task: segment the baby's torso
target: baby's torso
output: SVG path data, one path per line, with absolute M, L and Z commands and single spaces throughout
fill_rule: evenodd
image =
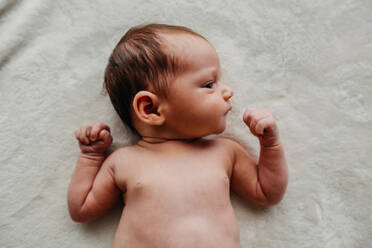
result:
M 239 230 L 237 221 L 230 202 L 229 183 L 233 161 L 229 150 L 224 147 L 222 142 L 215 140 L 203 140 L 195 144 L 170 143 L 166 145 L 155 147 L 134 146 L 129 157 L 123 158 L 123 163 L 117 163 L 115 167 L 115 178 L 116 182 L 123 192 L 125 205 L 115 238 L 113 247 L 118 248 L 132 247 L 173 248 L 222 247 L 239 248 Z

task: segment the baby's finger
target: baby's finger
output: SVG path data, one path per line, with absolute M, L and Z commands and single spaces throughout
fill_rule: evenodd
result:
M 249 127 L 250 122 L 249 124 L 251 118 L 250 118 L 252 113 L 254 109 L 252 108 L 247 108 L 243 116 L 243 120 Z
M 91 131 L 92 127 L 90 124 L 88 127 L 87 125 L 86 131 L 86 135 L 89 141 L 90 139 Z
M 83 130 L 84 132 L 83 127 L 82 125 L 77 131 L 77 139 L 81 142 L 83 142 Z
M 80 132 L 80 128 L 78 129 L 76 129 L 74 133 L 75 134 L 75 138 L 79 140 Z
M 255 129 L 257 124 L 257 120 L 252 118 L 249 125 L 250 130 L 253 135 L 256 135 L 256 131 Z
M 267 116 L 267 115 L 263 113 L 257 113 L 255 117 L 256 118 L 253 118 L 252 122 L 254 123 L 253 127 L 255 131 L 255 128 L 260 121 L 268 117 Z
M 256 124 L 255 132 L 259 135 L 263 135 L 264 133 L 265 128 L 268 126 L 268 120 L 266 119 L 262 119 L 264 120 L 259 121 L 257 125 Z
M 96 141 L 97 139 L 98 134 L 100 130 L 99 125 L 99 123 L 94 123 L 92 127 L 91 135 L 91 139 L 92 141 Z
M 101 131 L 102 130 L 104 129 L 108 131 L 109 133 L 110 131 L 110 127 L 103 123 L 95 123 L 95 124 L 92 129 L 91 135 L 91 139 L 94 141 L 97 140 L 99 135 L 98 135 Z
M 88 125 L 85 125 L 81 127 L 81 129 L 80 140 L 85 144 L 89 144 L 90 142 L 87 136 L 87 133 Z
M 108 130 L 104 129 L 99 133 L 99 138 L 101 141 L 102 139 L 104 143 L 110 143 L 110 145 L 112 141 L 112 137 Z

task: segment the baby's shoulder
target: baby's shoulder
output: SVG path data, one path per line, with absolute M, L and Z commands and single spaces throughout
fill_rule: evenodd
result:
M 111 153 L 113 170 L 116 178 L 116 180 L 120 185 L 124 185 L 123 182 L 126 181 L 123 177 L 124 173 L 128 178 L 131 175 L 136 171 L 138 166 L 143 163 L 142 157 L 144 157 L 142 155 L 135 146 L 126 146 L 118 148 Z
M 228 155 L 229 157 L 234 156 L 234 153 L 235 147 L 237 144 L 237 143 L 233 138 L 222 136 L 215 136 L 217 137 L 209 138 L 205 139 L 205 141 L 211 149 L 211 151 L 221 155 Z
M 235 154 L 235 153 L 243 151 L 243 150 L 249 152 L 250 154 L 254 154 L 254 149 L 247 144 L 243 141 L 235 137 L 231 136 L 221 136 L 217 138 L 215 138 L 215 139 L 217 143 L 221 145 L 224 149 L 226 149 Z
M 215 141 L 216 145 L 222 146 L 225 150 L 226 148 L 230 149 L 233 149 L 234 147 L 235 146 L 240 145 L 241 141 L 240 143 L 236 138 L 228 136 L 219 136 L 215 138 L 214 139 L 214 143 Z
M 110 156 L 115 161 L 128 161 L 134 157 L 137 153 L 138 152 L 135 146 L 125 146 L 118 148 L 111 153 Z

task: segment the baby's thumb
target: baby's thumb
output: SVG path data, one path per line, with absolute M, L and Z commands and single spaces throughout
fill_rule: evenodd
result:
M 103 129 L 99 134 L 99 139 L 103 140 L 104 143 L 111 143 L 112 141 L 112 137 L 109 131 L 105 129 Z

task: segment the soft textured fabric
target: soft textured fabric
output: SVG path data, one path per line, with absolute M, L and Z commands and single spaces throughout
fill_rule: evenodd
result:
M 253 1 L 194 1 L 114 0 L 108 1 L 0 0 L 0 243 L 0 247 L 110 247 L 122 208 L 121 204 L 99 220 L 86 224 L 73 223 L 69 217 L 66 199 L 66 192 L 79 150 L 73 131 L 84 123 L 101 121 L 110 125 L 114 139 L 114 148 L 134 143 L 136 139 L 120 121 L 107 97 L 101 93 L 104 70 L 110 53 L 123 34 L 133 25 L 154 22 L 188 26 L 203 35 L 216 47 L 219 54 L 225 80 L 235 91 L 225 134 L 238 137 L 257 152 L 259 148 L 257 140 L 242 122 L 242 114 L 246 107 L 268 108 L 277 120 L 290 171 L 290 180 L 284 200 L 275 207 L 260 207 L 247 202 L 232 194 L 232 202 L 240 224 L 242 247 L 269 248 L 325 247 L 329 248 L 372 247 L 372 177 L 371 162 L 372 112 L 372 4 L 371 0 L 271 1 L 267 0 Z

